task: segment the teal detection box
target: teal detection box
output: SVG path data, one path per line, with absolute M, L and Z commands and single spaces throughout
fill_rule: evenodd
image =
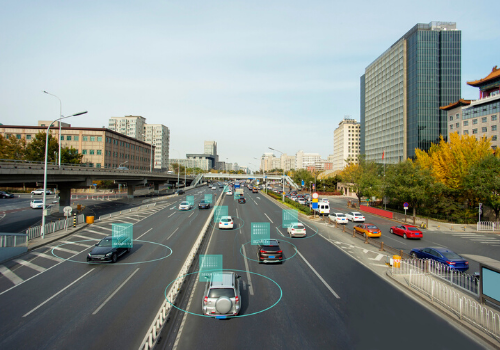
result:
M 186 196 L 186 200 L 190 205 L 194 205 L 194 196 Z
M 133 248 L 133 224 L 129 223 L 112 223 L 112 248 Z
M 268 222 L 252 222 L 251 225 L 251 245 L 257 245 L 266 241 L 270 241 L 270 223 Z
M 228 206 L 215 206 L 214 213 L 214 223 L 218 223 L 219 222 L 221 217 L 224 216 L 228 216 Z
M 213 281 L 220 282 L 222 281 L 223 256 L 223 255 L 218 254 L 216 255 L 200 255 L 199 262 L 199 282 L 207 282 L 211 280 Z
M 286 209 L 282 210 L 282 228 L 289 228 L 292 223 L 298 223 L 298 211 L 296 210 L 291 209 L 289 210 Z
M 211 194 L 205 194 L 204 196 L 204 200 L 209 203 L 213 203 L 213 195 Z

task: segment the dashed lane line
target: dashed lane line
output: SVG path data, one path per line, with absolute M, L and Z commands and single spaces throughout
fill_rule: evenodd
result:
M 1 274 L 8 279 L 14 284 L 16 285 L 23 282 L 23 279 L 18 276 L 13 272 L 9 269 L 3 265 L 0 265 L 0 274 Z
M 172 235 L 171 233 L 167 239 L 168 241 L 172 236 L 179 228 L 177 227 L 172 233 Z
M 98 307 L 92 314 L 93 315 L 97 314 L 100 310 L 101 308 L 105 306 L 108 301 L 111 300 L 112 297 L 128 282 L 139 269 L 138 267 L 119 287 Z
M 268 218 L 271 223 L 273 223 L 273 222 L 265 212 L 264 215 Z

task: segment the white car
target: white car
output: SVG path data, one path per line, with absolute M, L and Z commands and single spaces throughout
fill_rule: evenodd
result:
M 43 195 L 43 189 L 36 189 L 31 192 L 32 195 Z M 46 194 L 50 195 L 51 194 L 53 193 L 49 190 L 46 190 Z
M 216 190 L 216 186 L 212 186 L 211 188 L 212 190 Z
M 179 206 L 179 210 L 189 210 L 193 208 L 193 205 L 186 201 L 182 201 Z
M 34 209 L 43 208 L 43 200 L 32 200 L 30 203 L 30 207 Z
M 343 213 L 332 213 L 334 214 L 330 214 L 329 216 L 331 220 L 335 221 L 340 224 L 347 224 L 348 222 L 348 220 L 345 214 Z
M 320 201 L 320 202 L 325 203 L 329 203 L 329 199 L 325 198 L 322 198 Z
M 234 193 L 230 190 L 226 192 L 226 195 L 231 195 Z
M 306 235 L 306 230 L 304 225 L 300 223 L 292 223 L 287 229 L 287 231 L 290 237 L 305 237 Z
M 361 213 L 357 212 L 350 212 L 345 214 L 348 220 L 350 220 L 354 222 L 365 222 L 365 218 Z
M 298 203 L 304 205 L 306 204 L 306 200 L 303 198 L 298 198 L 297 201 Z
M 234 227 L 234 223 L 232 217 L 230 216 L 222 216 L 219 221 L 219 229 L 231 229 Z

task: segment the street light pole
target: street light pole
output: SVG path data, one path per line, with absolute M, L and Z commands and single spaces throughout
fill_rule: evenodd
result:
M 62 116 L 59 118 L 55 120 L 48 126 L 46 135 L 45 154 L 44 176 L 43 195 L 42 221 L 41 231 L 42 239 L 44 239 L 45 231 L 45 227 L 46 205 L 46 198 L 47 176 L 47 170 L 48 148 L 48 144 L 50 128 L 56 121 L 60 121 L 62 119 L 70 118 L 70 117 L 82 115 L 87 113 L 87 111 L 82 112 L 78 113 L 68 116 L 64 117 Z
M 282 194 L 282 198 L 283 202 L 285 202 L 285 198 L 284 200 L 285 195 L 284 192 L 285 194 L 284 188 L 285 190 L 285 171 L 283 166 L 283 175 L 282 179 L 283 185 L 282 189 L 283 193 Z M 283 156 L 283 152 L 280 151 L 272 148 L 271 147 L 267 147 L 270 149 L 274 151 L 276 151 L 282 154 Z
M 61 166 L 61 124 L 59 120 L 59 133 L 58 138 L 59 138 L 58 142 L 59 146 L 59 153 L 58 158 L 59 162 L 59 169 Z M 59 114 L 60 118 L 63 117 L 62 112 L 62 103 L 59 97 L 46 91 L 42 91 L 45 93 L 52 96 L 57 98 L 59 100 L 60 106 L 60 112 Z

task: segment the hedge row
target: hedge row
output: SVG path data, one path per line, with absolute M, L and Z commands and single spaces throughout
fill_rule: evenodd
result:
M 296 208 L 304 214 L 307 215 L 312 215 L 313 213 L 312 209 L 311 209 L 307 206 L 298 203 L 285 197 L 285 203 L 292 207 Z M 268 191 L 267 194 L 272 197 L 276 199 L 281 201 L 282 197 L 283 196 L 270 191 Z

